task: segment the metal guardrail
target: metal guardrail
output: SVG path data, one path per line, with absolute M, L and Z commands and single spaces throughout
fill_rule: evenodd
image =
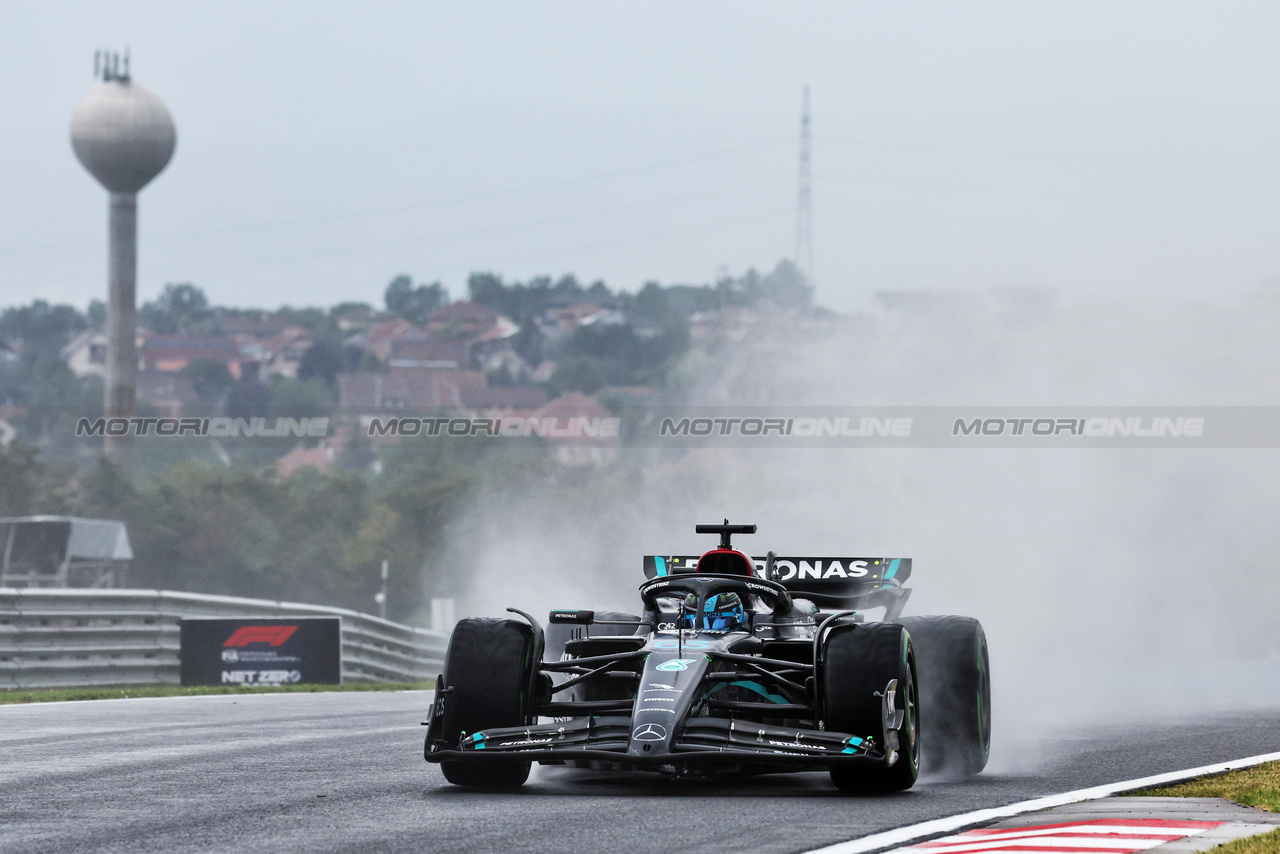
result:
M 441 671 L 448 635 L 414 628 L 350 610 L 298 603 L 152 590 L 117 590 L 0 588 L 0 688 L 56 687 L 140 683 L 179 683 L 179 622 L 182 617 L 256 617 L 341 616 L 342 625 L 343 681 L 413 682 L 431 680 Z

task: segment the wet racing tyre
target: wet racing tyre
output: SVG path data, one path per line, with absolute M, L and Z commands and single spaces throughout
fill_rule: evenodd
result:
M 527 697 L 532 661 L 532 628 L 520 621 L 488 618 L 469 618 L 459 622 L 451 635 L 444 663 L 443 681 L 444 699 L 441 732 L 449 749 L 456 749 L 461 738 L 489 728 L 519 726 L 530 722 Z M 531 767 L 530 761 L 513 760 L 452 760 L 440 762 L 445 779 L 456 785 L 486 787 L 518 787 L 526 781 Z
M 829 769 L 832 782 L 842 791 L 873 792 L 892 792 L 911 788 L 918 776 L 919 742 L 917 735 L 919 724 L 915 695 L 916 679 L 912 642 L 907 630 L 894 622 L 838 626 L 830 631 L 822 644 L 821 679 L 821 707 L 826 729 L 874 739 L 878 748 L 883 750 L 891 742 L 883 727 L 882 694 L 892 680 L 897 680 L 893 707 L 905 710 L 901 728 L 897 730 L 898 758 L 891 767 L 834 766 Z
M 955 776 L 975 774 L 984 769 L 989 756 L 991 728 L 991 700 L 988 650 L 984 630 L 977 619 L 960 616 L 901 617 L 899 622 L 908 628 L 915 645 L 920 701 L 924 722 L 921 734 L 923 770 L 928 773 Z

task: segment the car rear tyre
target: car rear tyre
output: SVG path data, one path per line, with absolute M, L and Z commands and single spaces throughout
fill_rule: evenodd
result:
M 905 710 L 901 727 L 897 732 L 898 759 L 889 768 L 871 768 L 863 766 L 835 766 L 830 769 L 831 781 L 842 791 L 873 792 L 892 792 L 911 788 L 918 776 L 919 746 L 915 664 L 911 638 L 906 629 L 894 622 L 837 626 L 828 635 L 823 645 L 821 702 L 826 729 L 874 739 L 879 750 L 887 747 L 890 733 L 885 732 L 882 712 L 883 692 L 891 680 L 897 680 L 893 707 Z
M 444 700 L 441 733 L 449 749 L 456 749 L 462 737 L 492 728 L 518 726 L 531 722 L 527 708 L 527 696 L 532 664 L 532 629 L 520 621 L 485 618 L 471 618 L 460 621 L 452 633 L 445 659 L 443 677 Z M 441 771 L 450 783 L 463 786 L 492 787 L 518 787 L 527 780 L 531 765 L 529 761 L 505 760 L 451 760 L 441 762 Z
M 925 714 L 922 732 L 922 768 L 926 773 L 956 776 L 976 774 L 984 768 L 989 758 L 991 725 L 991 699 L 988 649 L 984 631 L 978 620 L 961 616 L 923 616 L 901 618 L 900 623 L 908 628 L 915 645 L 921 706 Z

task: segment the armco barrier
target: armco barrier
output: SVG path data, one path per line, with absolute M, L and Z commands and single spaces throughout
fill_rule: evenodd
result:
M 341 616 L 342 623 L 343 681 L 413 682 L 433 679 L 441 670 L 447 636 L 343 609 L 296 603 L 151 590 L 24 589 L 0 588 L 0 688 L 48 687 L 138 683 L 179 682 L 179 622 L 182 617 L 201 616 L 234 617 Z

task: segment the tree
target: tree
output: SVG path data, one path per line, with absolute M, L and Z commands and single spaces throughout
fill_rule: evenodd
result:
M 226 415 L 235 418 L 265 417 L 271 402 L 271 390 L 260 378 L 256 367 L 251 367 L 231 388 L 226 407 Z
M 40 458 L 39 450 L 18 440 L 0 449 L 0 516 L 17 516 L 41 513 L 66 513 L 66 487 L 70 472 L 52 468 Z
M 107 309 L 104 301 L 97 299 L 92 299 L 89 304 L 86 314 L 87 321 L 90 326 L 95 328 L 102 329 L 106 327 L 107 313 Z
M 47 301 L 36 299 L 28 306 L 13 306 L 0 313 L 0 338 L 11 341 L 21 341 L 24 357 L 30 362 L 45 356 L 57 357 L 58 350 L 76 334 L 87 327 L 88 321 L 77 309 L 68 305 L 50 305 Z
M 761 291 L 760 296 L 762 301 L 784 308 L 798 308 L 809 305 L 812 301 L 813 289 L 802 270 L 789 260 L 783 259 L 775 266 L 774 270 L 764 276 L 760 281 Z
M 271 417 L 325 417 L 330 415 L 333 404 L 326 387 L 320 379 L 296 380 L 278 377 L 270 384 L 270 402 L 267 414 Z
M 182 331 L 191 331 L 196 324 L 213 320 L 213 315 L 207 298 L 201 289 L 190 283 L 165 284 L 164 292 L 154 301 L 144 303 L 138 310 L 138 324 L 161 334 L 172 334 Z
M 303 354 L 298 367 L 298 380 L 321 379 L 331 390 L 336 387 L 337 375 L 352 366 L 348 364 L 348 354 L 341 343 L 328 339 L 316 340 Z
M 191 361 L 178 373 L 190 379 L 197 395 L 208 404 L 214 402 L 236 382 L 225 362 L 216 359 L 198 358 Z
M 415 288 L 410 276 L 402 274 L 392 280 L 385 291 L 384 300 L 388 311 L 415 324 L 422 325 L 432 313 L 448 303 L 448 293 L 438 281 L 429 285 L 420 284 Z

